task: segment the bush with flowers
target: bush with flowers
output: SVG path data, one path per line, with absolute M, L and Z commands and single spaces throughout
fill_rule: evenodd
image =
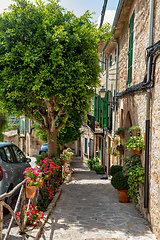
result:
M 50 159 L 47 157 L 45 158 L 38 163 L 39 168 L 40 166 L 41 171 L 42 171 L 46 174 L 51 174 L 55 171 L 56 171 L 58 172 L 60 168 L 60 166 L 54 159 Z
M 30 206 L 30 208 L 27 212 L 27 208 L 28 204 L 25 205 L 25 210 L 24 217 L 27 216 L 27 223 L 31 224 L 35 226 L 36 226 L 41 219 L 43 219 L 44 215 L 43 211 L 40 211 L 36 208 L 38 207 L 33 207 L 31 203 Z M 19 222 L 20 220 L 20 213 L 19 211 L 16 215 L 16 216 Z
M 57 181 L 55 182 L 53 183 L 55 184 L 49 184 L 46 188 L 44 193 L 42 197 L 41 194 L 38 199 L 37 204 L 40 208 L 42 211 L 46 211 L 47 208 L 49 204 L 53 198 L 53 197 L 56 193 L 59 185 L 60 183 L 61 182 Z
M 60 153 L 60 157 L 62 161 L 70 162 L 72 155 L 73 157 L 73 151 L 72 153 L 70 149 L 64 149 L 62 153 L 61 155 Z
M 38 187 L 38 186 L 46 176 L 41 172 L 43 171 L 41 171 L 37 168 L 28 167 L 28 169 L 27 167 L 23 173 L 25 175 L 24 177 L 26 180 L 27 185 L 30 186 L 34 186 Z M 42 176 L 44 175 L 44 177 Z

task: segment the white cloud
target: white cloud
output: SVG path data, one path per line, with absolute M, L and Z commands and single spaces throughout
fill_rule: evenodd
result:
M 114 18 L 116 11 L 114 10 L 106 10 L 103 23 L 110 23 L 112 26 Z M 98 26 L 100 24 L 101 16 L 99 16 L 98 21 Z

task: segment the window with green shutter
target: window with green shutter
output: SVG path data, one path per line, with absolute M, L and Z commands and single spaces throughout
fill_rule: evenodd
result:
M 129 44 L 128 59 L 128 74 L 127 83 L 127 87 L 130 87 L 132 84 L 132 70 L 133 54 L 133 43 L 134 27 L 134 21 L 135 11 L 133 11 L 133 13 L 130 19 L 129 26 Z
M 101 98 L 99 94 L 98 96 L 98 118 L 99 126 L 100 128 L 102 123 L 101 120 L 102 117 L 101 112 Z
M 112 54 L 110 54 L 110 69 L 112 66 Z
M 103 127 L 109 128 L 108 127 L 108 104 L 105 102 L 108 101 L 108 92 L 107 90 L 104 101 L 103 102 Z
M 104 55 L 102 51 L 101 58 L 101 67 L 103 70 L 104 66 Z
M 96 121 L 97 121 L 97 117 L 96 119 L 97 113 L 97 96 L 95 94 L 94 99 L 94 116 Z

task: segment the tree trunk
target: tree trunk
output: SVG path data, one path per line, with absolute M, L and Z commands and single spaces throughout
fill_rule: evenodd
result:
M 53 153 L 56 157 L 57 151 L 57 132 L 55 129 L 52 133 L 50 130 L 51 129 L 48 129 L 47 134 L 48 149 L 48 156 L 51 156 Z

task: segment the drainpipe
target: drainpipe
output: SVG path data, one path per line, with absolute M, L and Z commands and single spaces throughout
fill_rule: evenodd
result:
M 116 68 L 116 75 L 115 88 L 115 95 L 117 92 L 117 86 L 118 72 L 118 56 L 119 46 L 117 42 L 113 42 L 117 44 L 117 48 L 116 46 L 117 50 L 117 55 Z M 113 129 L 115 133 L 116 118 L 116 104 L 114 107 L 114 129 Z
M 146 117 L 145 134 L 145 174 L 144 191 L 144 208 L 148 208 L 149 196 L 149 145 L 150 127 L 150 105 L 151 95 L 151 91 L 149 88 L 146 93 Z M 149 45 L 150 47 L 153 43 L 153 27 L 154 9 L 154 0 L 151 0 L 150 3 L 150 14 L 149 31 Z M 149 59 L 147 67 L 147 82 L 149 82 L 150 72 L 150 59 Z

